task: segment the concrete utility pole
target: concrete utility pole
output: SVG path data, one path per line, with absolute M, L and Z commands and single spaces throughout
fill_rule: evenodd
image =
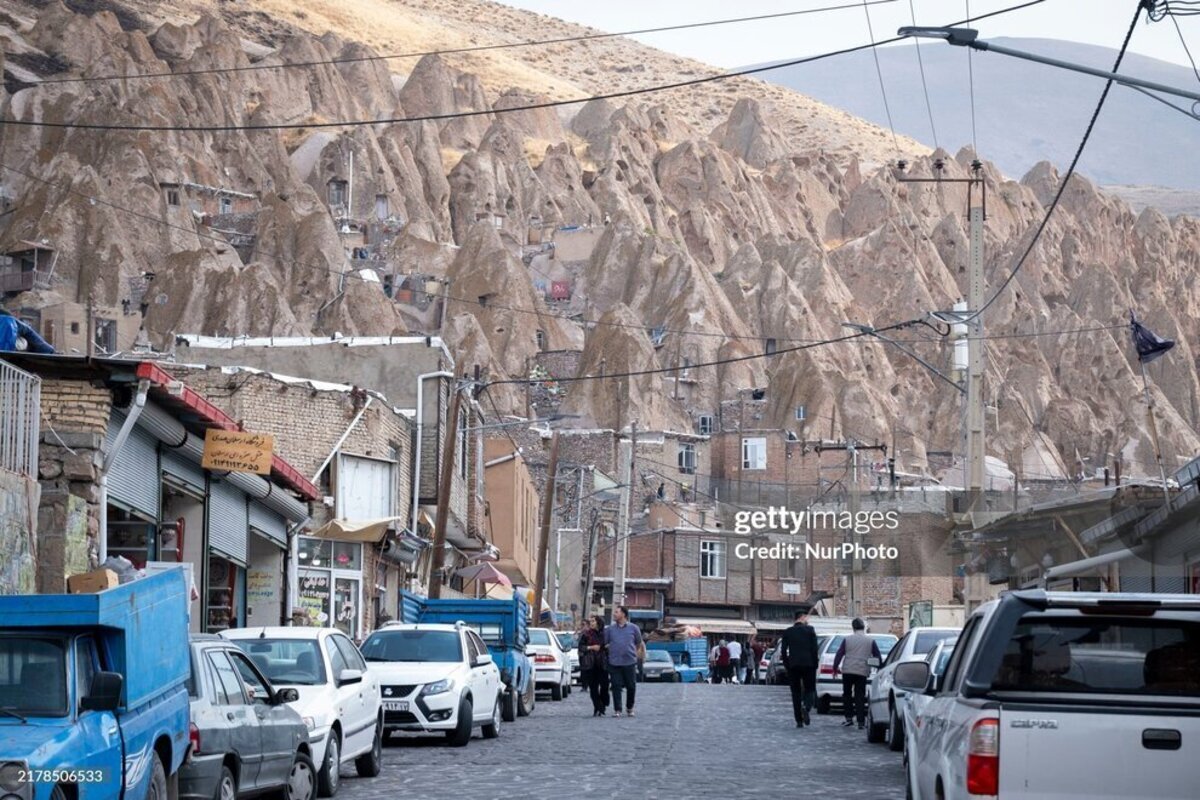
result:
M 582 611 L 585 618 L 591 613 L 596 559 L 597 538 L 599 525 L 599 512 L 598 508 L 592 508 L 589 530 L 588 546 L 585 563 L 586 578 L 582 607 Z
M 628 442 L 621 442 L 621 462 L 619 468 L 620 473 L 627 477 L 621 493 L 619 516 L 620 524 L 614 559 L 614 578 L 612 606 L 624 605 L 626 593 L 625 589 L 628 560 L 628 543 L 630 527 L 631 503 L 631 495 L 634 489 L 634 452 L 636 445 L 636 421 L 631 426 L 631 434 Z
M 547 476 L 542 505 L 540 529 L 536 564 L 534 609 L 533 614 L 535 620 L 540 619 L 544 591 L 547 577 L 546 573 L 550 528 L 556 492 L 558 459 L 558 434 L 556 430 L 552 436 Z
M 880 452 L 886 457 L 888 452 L 887 444 L 863 445 L 851 439 L 843 444 L 831 445 L 818 445 L 816 449 L 819 461 L 821 452 L 827 450 L 844 450 L 849 454 L 850 462 L 848 470 L 850 474 L 850 485 L 848 491 L 848 509 L 852 516 L 852 523 L 857 517 L 861 504 L 861 498 L 859 482 L 859 472 L 858 451 L 865 450 Z M 848 585 L 848 608 L 851 616 L 860 616 L 861 600 L 858 583 L 858 577 L 862 570 L 862 561 L 856 556 L 852 559 Z M 852 544 L 857 546 L 860 542 L 860 536 L 852 526 L 850 538 Z
M 453 476 L 462 392 L 456 382 L 452 389 L 452 399 L 447 424 L 438 490 L 434 536 L 427 594 L 430 599 L 440 599 L 445 559 L 446 527 L 448 522 L 450 494 Z
M 984 429 L 985 401 L 983 388 L 985 348 L 983 318 L 980 312 L 985 301 L 983 245 L 984 210 L 982 205 L 974 202 L 975 183 L 968 185 L 970 248 L 968 270 L 969 287 L 968 306 L 972 315 L 968 328 L 967 422 L 968 510 L 982 510 L 982 500 L 985 472 L 985 433 Z M 981 197 L 984 190 L 981 174 L 981 165 L 977 162 L 972 171 L 979 182 Z

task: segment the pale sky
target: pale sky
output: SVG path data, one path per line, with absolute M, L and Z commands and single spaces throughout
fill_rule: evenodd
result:
M 864 8 L 857 7 L 793 17 L 633 37 L 651 46 L 725 68 L 800 57 L 869 42 Z M 500 0 L 504 3 L 610 32 L 849 4 L 854 0 L 691 0 Z M 983 38 L 999 36 L 1054 38 L 1119 48 L 1137 4 L 1136 0 L 1048 0 L 1044 3 L 980 22 L 977 26 Z M 1177 32 L 1170 19 L 1147 24 L 1144 12 L 1130 44 L 1130 51 L 1186 66 L 1188 61 Z M 893 37 L 898 27 L 912 24 L 909 0 L 869 6 L 875 40 Z M 966 18 L 966 0 L 913 0 L 918 25 L 939 25 Z M 1193 55 L 1200 59 L 1200 17 L 1185 17 L 1178 20 Z M 1019 4 L 1022 0 L 977 0 L 969 3 L 972 16 Z

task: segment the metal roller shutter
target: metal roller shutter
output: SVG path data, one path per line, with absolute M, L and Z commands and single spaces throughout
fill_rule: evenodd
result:
M 250 527 L 259 532 L 283 549 L 287 547 L 287 525 L 283 516 L 267 508 L 257 501 L 250 501 L 248 514 Z
M 235 487 L 224 481 L 212 480 L 209 485 L 208 528 L 209 548 L 219 553 L 235 563 L 246 566 L 247 560 L 248 505 L 246 495 Z
M 161 467 L 164 474 L 169 474 L 191 488 L 203 493 L 205 488 L 205 476 L 202 467 L 178 450 L 170 448 L 164 445 L 161 450 Z
M 157 440 L 145 430 L 135 426 L 127 438 L 110 469 L 107 480 L 109 501 L 119 506 L 146 516 L 155 521 L 159 520 L 161 483 L 157 449 Z M 125 414 L 114 409 L 109 421 L 106 435 L 105 452 L 109 453 L 125 420 Z

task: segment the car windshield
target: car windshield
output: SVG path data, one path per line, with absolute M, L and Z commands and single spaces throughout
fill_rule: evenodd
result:
M 271 683 L 277 685 L 324 685 L 327 679 L 324 662 L 315 640 L 283 638 L 279 639 L 255 638 L 234 640 L 235 644 L 246 653 Z
M 1013 632 L 992 682 L 992 688 L 997 691 L 1149 694 L 1200 697 L 1200 673 L 1194 666 L 1200 662 L 1200 623 L 1188 620 L 1145 618 L 1067 617 L 1048 615 L 1031 615 L 1022 619 Z
M 649 650 L 646 655 L 645 663 L 655 662 L 659 662 L 668 664 L 673 663 L 671 656 L 666 651 L 654 650 Z
M 65 641 L 57 638 L 15 636 L 0 638 L 0 709 L 3 717 L 20 717 L 26 715 L 49 716 L 65 716 L 68 712 L 68 701 Z
M 532 628 L 529 631 L 529 643 L 536 645 L 550 645 L 550 632 L 544 629 Z
M 561 647 L 565 650 L 569 650 L 576 647 L 576 643 L 574 634 L 567 632 L 557 634 Z
M 457 662 L 463 660 L 459 633 L 454 631 L 409 629 L 405 630 L 381 630 L 371 634 L 361 648 L 363 656 L 367 661 L 384 662 Z
M 914 645 L 914 654 L 923 655 L 928 654 L 939 642 L 953 638 L 957 638 L 959 632 L 955 631 L 925 631 L 917 633 Z

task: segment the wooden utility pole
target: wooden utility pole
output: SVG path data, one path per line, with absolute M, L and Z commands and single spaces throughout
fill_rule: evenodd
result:
M 454 468 L 459 418 L 461 403 L 461 392 L 456 383 L 452 388 L 452 398 L 447 422 L 438 490 L 434 536 L 427 594 L 430 599 L 440 598 L 445 559 L 446 528 L 449 514 L 449 502 Z
M 535 621 L 540 618 L 545 585 L 550 527 L 553 514 L 558 462 L 558 434 L 556 430 L 552 436 L 547 477 L 542 501 L 541 520 L 536 563 L 534 608 L 533 613 Z

